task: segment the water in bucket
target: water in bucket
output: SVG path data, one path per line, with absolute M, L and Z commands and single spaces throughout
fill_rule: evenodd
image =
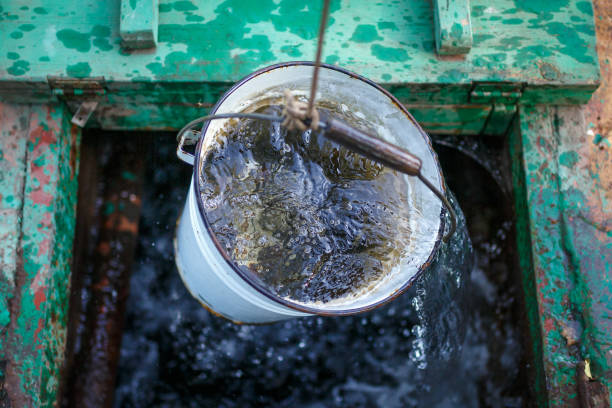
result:
M 410 231 L 410 215 L 405 176 L 327 139 L 322 131 L 289 131 L 276 123 L 249 119 L 236 122 L 219 132 L 215 143 L 209 145 L 198 181 L 207 216 L 215 234 L 235 262 L 246 271 L 254 275 L 269 289 L 280 296 L 302 303 L 327 302 L 345 296 L 365 291 L 398 265 L 407 254 Z M 367 128 L 368 122 L 337 107 L 333 113 L 352 125 Z M 275 106 L 259 109 L 280 115 L 281 107 Z

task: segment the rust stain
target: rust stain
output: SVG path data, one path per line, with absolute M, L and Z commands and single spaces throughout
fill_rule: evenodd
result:
M 34 303 L 37 310 L 40 310 L 40 307 L 42 303 L 46 301 L 46 296 L 45 292 L 46 288 L 42 287 L 41 287 L 35 292 L 34 297 Z

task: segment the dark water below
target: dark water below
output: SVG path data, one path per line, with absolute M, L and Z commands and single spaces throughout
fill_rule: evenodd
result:
M 389 407 L 519 407 L 525 403 L 525 369 L 519 325 L 518 284 L 514 270 L 512 224 L 502 196 L 491 178 L 477 166 L 448 149 L 442 149 L 441 162 L 448 163 L 447 180 L 465 212 L 475 251 L 475 264 L 471 271 L 452 266 L 449 260 L 440 263 L 408 292 L 386 306 L 366 314 L 343 318 L 312 317 L 264 326 L 238 326 L 208 314 L 188 293 L 175 270 L 172 248 L 172 238 L 177 216 L 184 202 L 192 169 L 175 159 L 173 135 L 163 135 L 156 138 L 149 160 L 140 228 L 140 241 L 131 283 L 115 399 L 115 407 Z M 456 242 L 440 253 L 458 266 L 468 264 L 463 242 Z

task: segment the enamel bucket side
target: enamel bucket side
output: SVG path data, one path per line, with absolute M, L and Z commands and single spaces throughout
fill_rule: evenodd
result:
M 407 194 L 410 205 L 410 225 L 412 234 L 406 258 L 372 288 L 366 291 L 324 303 L 303 303 L 280 297 L 264 287 L 247 272 L 235 265 L 210 228 L 200 194 L 199 178 L 204 155 L 214 136 L 228 121 L 216 120 L 206 124 L 196 148 L 194 171 L 186 203 L 178 224 L 175 242 L 175 257 L 178 270 L 190 293 L 212 312 L 236 322 L 247 323 L 263 323 L 316 314 L 329 316 L 350 315 L 370 310 L 390 301 L 405 291 L 419 275 L 429 267 L 439 247 L 444 227 L 444 211 L 440 202 L 417 178 L 406 176 Z M 377 130 L 380 136 L 409 150 L 422 160 L 422 174 L 441 190 L 445 191 L 441 170 L 429 138 L 403 106 L 388 92 L 371 81 L 338 67 L 322 65 L 316 100 L 334 103 L 368 120 Z M 209 113 L 249 112 L 256 109 L 263 101 L 282 100 L 283 90 L 288 89 L 298 95 L 308 95 L 313 71 L 312 62 L 291 62 L 268 67 L 250 75 L 232 87 Z

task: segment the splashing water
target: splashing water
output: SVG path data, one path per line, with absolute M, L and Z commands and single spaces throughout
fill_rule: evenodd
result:
M 434 263 L 408 291 L 387 305 L 365 314 L 339 318 L 310 317 L 264 326 L 239 326 L 210 315 L 187 292 L 175 269 L 172 248 L 174 223 L 183 204 L 191 169 L 183 167 L 173 159 L 173 148 L 170 144 L 158 143 L 148 178 L 142 215 L 138 260 L 132 278 L 115 401 L 115 407 L 158 407 L 173 406 L 196 407 L 383 407 L 388 408 L 425 406 L 448 407 L 479 407 L 479 384 L 488 374 L 486 365 L 491 351 L 485 337 L 487 320 L 471 317 L 467 306 L 469 299 L 485 288 L 469 286 L 469 273 L 472 268 L 472 251 L 463 215 L 452 197 L 453 205 L 459 216 L 457 232 L 449 244 L 441 247 Z M 498 388 L 482 391 L 497 396 Z M 501 406 L 501 399 L 492 401 L 492 406 Z M 176 179 L 186 180 L 177 186 Z

